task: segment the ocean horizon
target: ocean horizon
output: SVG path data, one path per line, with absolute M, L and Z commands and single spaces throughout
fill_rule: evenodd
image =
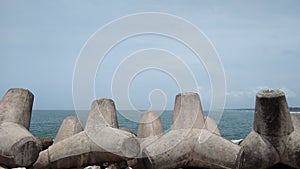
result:
M 86 121 L 89 110 L 83 110 L 75 112 L 75 110 L 33 110 L 31 119 L 30 132 L 35 136 L 40 138 L 44 138 L 48 137 L 55 138 L 58 131 L 65 117 L 70 116 L 75 116 L 79 117 L 84 125 Z M 233 140 L 242 139 L 246 137 L 252 129 L 253 125 L 254 113 L 254 109 L 225 109 L 220 120 L 218 124 L 218 129 L 220 130 L 221 136 L 229 140 Z M 117 116 L 119 128 L 127 128 L 136 135 L 138 128 L 139 123 L 130 120 L 123 116 L 124 112 L 130 112 L 130 110 L 122 110 L 117 112 Z M 160 116 L 164 130 L 168 131 L 171 127 L 173 115 L 173 110 L 164 110 Z M 290 113 L 300 113 L 300 111 L 294 111 L 294 110 Z M 204 114 L 207 115 L 209 111 L 204 111 Z

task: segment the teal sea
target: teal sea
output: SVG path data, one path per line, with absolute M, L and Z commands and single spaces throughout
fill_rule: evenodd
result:
M 218 127 L 223 137 L 230 140 L 237 139 L 245 138 L 252 129 L 253 123 L 254 110 L 224 110 L 221 120 L 219 122 Z M 76 112 L 73 110 L 33 110 L 32 114 L 30 130 L 32 133 L 34 135 L 41 138 L 50 137 L 55 138 L 55 137 L 64 118 L 68 116 L 76 116 Z M 138 123 L 130 121 L 124 117 L 119 113 L 117 113 L 118 122 L 120 128 L 129 128 L 133 133 L 137 133 Z M 166 111 L 161 114 L 161 120 L 165 131 L 166 130 L 170 129 L 172 121 L 172 117 L 173 111 Z M 84 122 L 87 120 L 82 117 L 82 121 Z M 207 114 L 207 110 L 203 113 Z

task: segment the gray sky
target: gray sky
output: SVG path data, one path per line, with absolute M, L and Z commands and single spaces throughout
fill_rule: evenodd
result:
M 15 87 L 28 88 L 35 94 L 34 109 L 73 109 L 72 92 L 72 80 L 75 63 L 81 49 L 91 35 L 106 24 L 120 17 L 140 12 L 163 12 L 178 16 L 187 20 L 199 28 L 210 40 L 217 50 L 225 71 L 227 90 L 226 108 L 237 108 L 254 107 L 255 93 L 260 89 L 266 87 L 279 88 L 285 91 L 290 106 L 300 106 L 299 100 L 300 96 L 300 1 L 296 0 L 268 1 L 204 1 L 192 0 L 188 1 L 170 0 L 162 1 L 158 0 L 148 1 L 133 0 L 121 1 L 37 1 L 0 0 L 0 94 L 4 95 L 9 88 Z M 99 67 L 95 79 L 95 86 L 96 97 L 111 97 L 111 78 L 119 63 L 128 55 L 135 51 L 147 48 L 161 48 L 172 52 L 184 60 L 196 76 L 199 85 L 197 89 L 191 89 L 190 91 L 200 90 L 201 99 L 204 109 L 208 109 L 210 105 L 210 86 L 209 77 L 202 64 L 195 61 L 193 54 L 182 45 L 169 38 L 152 35 L 147 35 L 129 39 L 115 46 L 107 55 Z M 174 97 L 179 91 L 174 80 L 168 75 L 158 71 L 150 70 L 141 73 L 132 80 L 129 90 L 133 104 L 140 109 L 146 109 L 150 106 L 148 96 L 153 89 L 160 89 L 164 91 L 167 99 L 167 109 L 173 109 Z M 144 62 L 152 62 L 150 58 Z

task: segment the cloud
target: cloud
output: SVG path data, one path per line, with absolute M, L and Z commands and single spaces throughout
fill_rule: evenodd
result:
M 248 90 L 240 91 L 228 91 L 226 94 L 226 95 L 230 101 L 230 99 L 243 98 L 251 98 L 255 97 L 256 94 L 259 90 L 267 88 L 271 88 L 273 87 L 263 86 L 258 86 L 256 87 Z M 296 97 L 296 92 L 293 91 L 285 87 L 280 87 L 282 88 L 277 88 L 283 91 L 287 97 L 292 98 Z

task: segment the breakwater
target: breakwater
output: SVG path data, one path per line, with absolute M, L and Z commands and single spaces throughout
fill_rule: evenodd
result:
M 160 118 L 155 112 L 146 112 L 142 115 L 137 135 L 132 134 L 128 129 L 119 129 L 114 102 L 109 99 L 97 99 L 92 104 L 88 119 L 85 128 L 77 117 L 69 117 L 64 120 L 53 144 L 43 152 L 40 144 L 28 130 L 30 122 L 33 96 L 30 91 L 22 89 L 10 89 L 0 102 L 0 139 L 1 143 L 0 150 L 0 166 L 13 167 L 21 166 L 35 168 L 76 168 L 91 165 L 98 165 L 108 162 L 127 163 L 132 168 L 159 169 L 192 167 L 207 168 L 266 168 L 278 165 L 289 167 L 300 168 L 299 160 L 300 156 L 299 131 L 300 117 L 295 114 L 290 114 L 284 92 L 279 90 L 267 89 L 259 91 L 256 96 L 256 103 L 253 129 L 240 145 L 235 144 L 222 137 L 214 120 L 204 115 L 199 95 L 195 93 L 181 93 L 176 96 L 171 130 L 164 134 Z

